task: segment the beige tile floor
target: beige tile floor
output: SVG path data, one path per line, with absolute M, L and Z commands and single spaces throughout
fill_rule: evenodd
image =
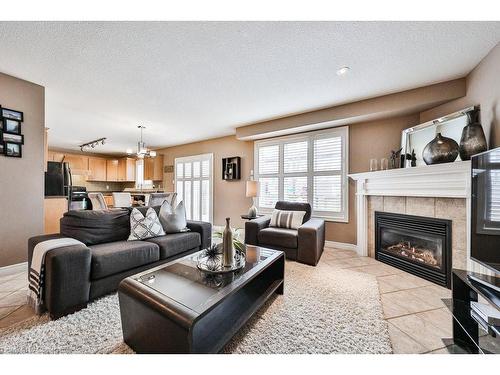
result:
M 451 291 L 368 257 L 361 257 L 352 251 L 326 248 L 321 261 L 333 268 L 345 268 L 358 272 L 367 273 L 376 276 L 379 286 L 381 301 L 385 318 L 388 322 L 391 341 L 395 353 L 446 353 L 446 345 L 442 342 L 443 338 L 451 338 L 452 320 L 451 314 L 441 299 L 451 297 Z M 25 304 L 26 300 L 27 284 L 25 271 L 0 276 L 0 329 L 6 327 L 30 317 L 34 314 Z

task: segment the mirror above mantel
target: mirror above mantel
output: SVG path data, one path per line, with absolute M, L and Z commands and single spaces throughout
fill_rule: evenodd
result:
M 432 120 L 404 130 L 402 132 L 401 146 L 402 150 L 401 155 L 408 155 L 414 153 L 416 157 L 416 164 L 414 161 L 414 166 L 422 166 L 427 164 L 424 160 L 423 153 L 426 146 L 432 141 L 437 138 L 438 133 L 446 140 L 447 138 L 454 141 L 447 140 L 457 148 L 455 153 L 459 154 L 454 160 L 455 162 L 464 160 L 468 160 L 467 157 L 461 158 L 459 151 L 460 147 L 465 147 L 461 142 L 463 135 L 464 128 L 471 123 L 478 123 L 480 128 L 480 106 L 472 106 L 439 118 Z M 410 167 L 410 163 L 404 163 L 404 167 Z M 452 142 L 455 141 L 456 145 Z

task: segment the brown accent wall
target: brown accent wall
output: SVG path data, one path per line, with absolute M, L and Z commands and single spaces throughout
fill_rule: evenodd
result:
M 0 222 L 0 267 L 27 261 L 27 241 L 29 237 L 43 233 L 44 166 L 44 129 L 45 125 L 44 116 L 44 87 L 4 74 L 0 73 L 0 105 L 24 112 L 24 121 L 22 125 L 22 132 L 24 136 L 24 143 L 22 151 L 22 158 L 13 158 L 0 156 L 0 209 L 1 213 Z
M 224 217 L 231 217 L 234 227 L 243 227 L 245 222 L 240 219 L 240 215 L 246 213 L 251 203 L 250 199 L 245 197 L 245 182 L 253 168 L 253 141 L 239 141 L 233 136 L 229 136 L 158 150 L 158 152 L 164 155 L 165 165 L 173 165 L 176 157 L 188 156 L 206 153 L 214 153 L 214 225 L 224 225 Z M 420 115 L 414 114 L 384 120 L 380 120 L 349 125 L 349 173 L 355 173 L 369 170 L 369 159 L 374 158 L 380 159 L 389 155 L 391 150 L 400 148 L 401 131 L 418 123 Z M 355 187 L 354 182 L 349 181 L 349 223 L 326 222 L 326 240 L 356 244 Z M 241 156 L 242 160 L 242 180 L 233 182 L 223 181 L 221 167 L 222 157 Z M 167 173 L 164 181 L 165 189 L 173 192 L 173 173 Z
M 478 103 L 481 107 L 481 119 L 489 144 L 490 148 L 500 147 L 500 42 L 489 53 L 471 72 L 466 78 L 466 96 L 452 101 L 421 113 L 420 118 L 421 122 L 425 122 L 445 115 Z
M 240 217 L 241 214 L 246 214 L 251 204 L 251 199 L 245 197 L 246 182 L 253 167 L 253 142 L 238 141 L 234 136 L 228 136 L 219 138 L 157 150 L 158 153 L 164 155 L 164 165 L 173 165 L 175 158 L 180 157 L 209 153 L 214 153 L 214 180 L 213 193 L 214 215 L 214 225 L 224 225 L 226 217 L 231 217 L 232 227 L 244 227 L 244 222 Z M 228 181 L 222 180 L 222 158 L 235 156 L 241 156 L 241 180 L 237 181 Z M 166 173 L 164 181 L 165 190 L 170 191 L 174 190 L 173 182 L 174 178 L 174 173 Z
M 356 173 L 369 171 L 369 162 L 371 158 L 378 159 L 380 168 L 380 159 L 389 157 L 391 150 L 396 150 L 400 148 L 401 140 L 401 131 L 406 128 L 416 125 L 419 121 L 419 113 L 382 120 L 354 124 L 349 126 L 349 173 Z M 356 230 L 356 187 L 354 181 L 349 178 L 349 219 L 348 223 L 331 222 L 326 222 L 326 240 L 331 241 L 355 244 L 357 243 Z

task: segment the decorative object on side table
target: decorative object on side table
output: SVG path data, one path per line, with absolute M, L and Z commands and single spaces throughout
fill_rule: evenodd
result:
M 471 156 L 485 151 L 487 150 L 487 143 L 485 135 L 481 124 L 479 120 L 480 114 L 480 110 L 478 109 L 467 113 L 468 121 L 469 123 L 463 128 L 462 135 L 460 141 L 459 152 L 461 160 L 470 160 Z
M 458 157 L 459 151 L 459 147 L 456 141 L 450 138 L 445 137 L 440 134 L 442 133 L 437 133 L 436 137 L 430 142 L 426 145 L 423 151 L 422 155 L 423 159 L 427 165 L 444 163 L 453 162 Z
M 255 204 L 255 199 L 258 195 L 258 191 L 259 183 L 253 179 L 253 170 L 250 177 L 250 178 L 246 183 L 246 197 L 251 198 L 252 198 L 252 206 L 249 208 L 248 215 L 249 218 L 256 218 L 258 213 Z

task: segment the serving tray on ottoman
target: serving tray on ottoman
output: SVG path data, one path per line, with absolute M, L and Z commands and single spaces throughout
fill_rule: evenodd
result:
M 121 282 L 118 290 L 122 328 L 125 343 L 138 353 L 216 353 L 222 350 L 226 344 L 233 336 L 248 320 L 274 293 L 283 294 L 285 257 L 283 252 L 261 247 L 246 245 L 246 264 L 242 269 L 232 273 L 215 275 L 205 273 L 197 268 L 197 261 L 202 251 L 184 257 L 127 278 Z

